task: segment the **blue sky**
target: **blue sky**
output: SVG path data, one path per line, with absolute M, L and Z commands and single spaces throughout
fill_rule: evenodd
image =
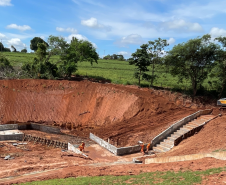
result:
M 101 57 L 108 54 L 123 54 L 127 59 L 142 44 L 158 38 L 167 39 L 170 45 L 168 49 L 172 48 L 176 44 L 187 41 L 192 38 L 209 33 L 213 37 L 226 36 L 226 26 L 225 22 L 226 14 L 226 0 L 192 0 L 188 1 L 182 0 L 115 0 L 41 0 L 36 1 L 32 0 L 0 0 L 0 37 L 5 47 L 9 47 L 13 44 L 19 51 L 25 47 L 30 51 L 30 40 L 34 37 L 40 37 L 47 41 L 49 35 L 62 36 L 68 41 L 74 36 L 80 39 L 86 39 L 93 43 Z

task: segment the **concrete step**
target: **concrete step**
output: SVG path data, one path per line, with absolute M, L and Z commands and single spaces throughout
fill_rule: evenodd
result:
M 173 133 L 173 134 L 178 136 L 179 137 L 182 135 L 184 135 L 180 133 L 176 131 L 176 132 Z
M 164 146 L 160 144 L 157 144 L 157 148 L 158 147 L 165 151 L 165 152 L 170 150 L 171 148 Z
M 205 122 L 204 120 L 195 120 L 197 121 L 193 121 L 193 123 L 197 124 L 201 124 Z
M 190 124 L 186 124 L 186 126 L 193 128 L 199 127 L 196 125 Z
M 177 138 L 173 137 L 169 136 L 171 137 L 167 137 L 167 139 L 174 142 L 176 139 Z
M 173 143 L 171 144 L 164 142 L 160 142 L 160 145 L 165 146 L 168 148 L 171 148 L 175 145 Z
M 168 139 L 164 139 L 163 142 L 169 144 L 170 145 L 174 145 L 174 141 L 172 141 Z
M 193 129 L 193 128 L 186 125 L 185 125 L 180 129 L 187 129 L 189 131 Z
M 153 150 L 156 152 L 162 153 L 165 152 L 164 150 L 158 147 L 153 147 Z
M 188 132 L 184 130 L 178 130 L 176 131 L 182 135 Z
M 192 130 L 197 127 L 191 127 L 193 126 L 186 125 L 185 127 L 191 130 Z
M 171 137 L 176 139 L 181 136 L 179 136 L 179 135 L 171 134 L 170 138 Z
M 191 122 L 186 125 L 191 125 L 197 127 L 201 125 L 193 122 Z
M 180 129 L 181 131 L 185 131 L 185 133 L 190 132 L 188 131 L 192 130 L 185 127 L 181 127 Z

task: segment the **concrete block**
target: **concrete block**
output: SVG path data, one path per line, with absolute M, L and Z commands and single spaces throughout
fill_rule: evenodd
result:
M 0 131 L 9 130 L 17 130 L 18 129 L 18 125 L 16 124 L 7 124 L 3 125 L 0 125 Z
M 9 130 L 5 131 L 0 131 L 0 139 L 1 141 L 10 140 L 17 140 L 22 141 L 23 139 L 24 134 L 18 130 Z

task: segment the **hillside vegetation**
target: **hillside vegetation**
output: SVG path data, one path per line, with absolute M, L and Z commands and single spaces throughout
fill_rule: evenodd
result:
M 88 62 L 79 62 L 77 72 L 73 75 L 90 76 L 96 78 L 102 78 L 110 80 L 112 83 L 121 84 L 132 84 L 136 85 L 138 82 L 134 75 L 135 66 L 131 65 L 126 61 L 110 60 L 98 60 L 98 64 L 94 63 L 92 65 Z M 188 90 L 190 87 L 190 82 L 185 82 L 178 84 L 178 78 L 171 75 L 163 65 L 157 65 L 155 70 L 158 77 L 154 82 L 154 86 L 159 86 L 178 89 Z M 21 67 L 24 63 L 28 62 L 32 62 L 33 58 L 35 57 L 35 53 L 21 53 L 7 52 L 2 53 L 10 62 L 15 68 Z M 209 79 L 204 82 L 203 86 L 208 90 L 212 90 L 212 88 L 208 82 Z M 59 60 L 59 56 L 53 56 L 51 60 L 53 63 L 57 63 Z M 149 86 L 150 82 L 144 80 L 140 81 L 142 86 Z M 147 73 L 151 74 L 151 70 Z

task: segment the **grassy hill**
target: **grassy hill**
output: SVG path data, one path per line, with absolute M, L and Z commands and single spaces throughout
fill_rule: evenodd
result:
M 84 75 L 91 76 L 97 78 L 103 78 L 111 80 L 112 83 L 121 84 L 137 84 L 138 80 L 134 78 L 133 74 L 134 74 L 135 67 L 131 65 L 126 61 L 108 60 L 98 60 L 98 64 L 94 63 L 92 66 L 89 62 L 78 63 L 78 69 L 75 74 L 86 76 Z M 192 86 L 189 82 L 185 82 L 178 84 L 178 78 L 173 76 L 166 72 L 164 66 L 158 65 L 155 70 L 158 77 L 154 83 L 155 86 L 159 86 L 172 88 L 179 89 L 188 89 Z M 31 62 L 35 55 L 34 53 L 16 53 L 4 52 L 4 57 L 5 55 L 14 67 L 20 67 L 26 62 Z M 206 89 L 211 90 L 211 88 L 207 82 L 209 81 L 207 79 L 203 84 Z M 54 56 L 50 58 L 54 63 L 59 60 L 59 56 Z M 147 86 L 151 83 L 143 80 L 141 82 L 141 86 Z

